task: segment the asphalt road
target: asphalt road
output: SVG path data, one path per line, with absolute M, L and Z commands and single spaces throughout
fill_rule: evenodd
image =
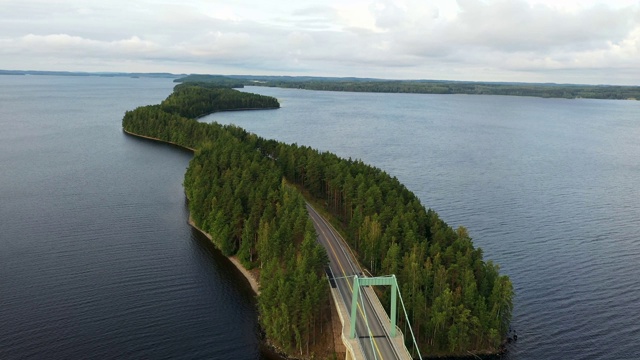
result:
M 353 276 L 363 277 L 362 271 L 353 259 L 337 231 L 319 214 L 311 206 L 307 204 L 308 211 L 318 234 L 318 240 L 327 250 L 330 268 L 335 278 L 335 283 L 348 309 L 351 309 L 353 285 Z M 377 314 L 365 292 L 360 291 L 361 296 L 358 301 L 358 317 L 356 325 L 356 334 L 366 359 L 400 359 L 389 338 L 389 322 L 384 315 Z M 364 316 L 366 313 L 366 321 Z

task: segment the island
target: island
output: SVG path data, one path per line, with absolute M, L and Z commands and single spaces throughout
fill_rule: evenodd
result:
M 184 77 L 179 77 L 173 81 L 178 82 L 201 81 L 211 81 L 233 83 L 236 87 L 249 86 L 261 86 L 326 91 L 394 93 L 439 94 L 493 95 L 575 99 L 583 98 L 590 99 L 635 100 L 640 99 L 640 86 L 594 85 L 543 83 L 456 81 L 444 80 L 394 80 L 350 77 L 346 78 L 299 76 L 291 76 L 205 75 L 192 74 Z
M 326 250 L 316 241 L 317 235 L 306 209 L 307 201 L 318 207 L 342 233 L 363 266 L 372 274 L 395 274 L 400 285 L 410 321 L 421 352 L 431 357 L 499 353 L 509 332 L 514 292 L 509 277 L 499 274 L 499 266 L 483 259 L 483 250 L 475 247 L 465 227 L 451 228 L 433 210 L 425 208 L 417 197 L 394 177 L 359 160 L 346 159 L 307 147 L 262 138 L 237 126 L 198 122 L 197 118 L 217 111 L 279 108 L 276 98 L 236 91 L 232 87 L 240 85 L 233 81 L 203 82 L 199 78 L 196 82 L 183 82 L 175 87 L 173 93 L 158 105 L 142 106 L 125 113 L 122 123 L 125 132 L 178 145 L 195 151 L 183 182 L 193 224 L 207 234 L 224 255 L 234 258 L 259 281 L 258 311 L 265 342 L 285 356 L 295 358 L 321 358 L 334 356 L 322 337 L 331 326 L 331 309 L 328 285 L 324 270 L 327 260 Z M 382 303 L 389 307 L 390 297 L 389 290 L 377 290 Z M 399 319 L 399 328 L 406 327 L 404 319 Z

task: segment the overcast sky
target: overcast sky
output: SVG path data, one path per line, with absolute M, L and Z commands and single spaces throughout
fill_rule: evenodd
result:
M 240 0 L 217 1 L 213 0 L 71 0 L 61 1 L 39 0 L 0 0 L 0 69 L 22 70 L 115 71 L 229 74 L 348 76 L 405 79 L 435 79 L 640 85 L 640 0 L 581 1 L 571 0 Z

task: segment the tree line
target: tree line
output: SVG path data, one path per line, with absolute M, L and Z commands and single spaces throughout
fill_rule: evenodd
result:
M 498 348 L 508 332 L 512 309 L 513 287 L 508 277 L 499 275 L 499 267 L 490 261 L 484 262 L 481 248 L 475 248 L 465 228 L 452 229 L 434 211 L 425 209 L 418 198 L 394 177 L 359 160 L 343 159 L 329 152 L 320 152 L 309 147 L 285 144 L 272 140 L 260 139 L 258 146 L 278 163 L 286 178 L 309 192 L 313 197 L 323 200 L 327 209 L 340 223 L 353 250 L 357 253 L 362 264 L 375 275 L 396 274 L 409 315 L 412 327 L 422 351 L 431 354 L 464 353 L 468 351 L 492 351 Z M 381 298 L 388 308 L 390 294 L 384 293 Z M 400 327 L 404 326 L 404 319 L 400 319 Z
M 237 87 L 248 86 L 263 86 L 328 91 L 365 92 L 396 93 L 447 94 L 525 96 L 548 98 L 562 98 L 573 99 L 578 98 L 624 100 L 631 99 L 640 100 L 640 86 L 598 85 L 589 85 L 542 83 L 477 82 L 463 81 L 429 80 L 390 80 L 359 78 L 344 78 L 273 76 L 231 76 L 191 75 L 186 77 L 173 80 L 177 82 L 188 81 L 197 81 L 233 84 Z
M 183 184 L 189 203 L 190 214 L 196 225 L 211 235 L 214 243 L 227 256 L 237 256 L 246 268 L 260 268 L 261 293 L 258 298 L 261 327 L 272 344 L 290 354 L 309 355 L 309 348 L 315 340 L 322 317 L 327 314 L 328 286 L 324 277 L 324 267 L 328 260 L 325 251 L 316 241 L 315 229 L 307 214 L 304 200 L 297 190 L 283 182 L 282 173 L 275 163 L 256 150 L 255 137 L 231 126 L 201 123 L 192 118 L 223 109 L 254 108 L 271 108 L 278 104 L 276 99 L 231 90 L 187 84 L 177 86 L 173 94 L 159 105 L 143 106 L 125 113 L 122 126 L 126 131 L 178 144 L 196 150 L 187 170 Z
M 407 81 L 365 81 L 351 82 L 341 81 L 267 82 L 263 84 L 255 83 L 255 85 L 314 90 L 360 92 L 403 93 L 442 94 L 493 95 L 518 96 L 527 96 L 547 98 L 563 98 L 572 99 L 579 98 L 625 100 L 630 99 L 640 99 L 640 87 L 634 86 L 601 86 L 561 84 L 531 84 L 497 83 L 457 82 L 449 81 Z
M 236 255 L 248 267 L 261 269 L 260 281 L 262 292 L 258 299 L 261 324 L 267 335 L 276 345 L 290 352 L 305 353 L 318 330 L 323 302 L 329 294 L 321 272 L 327 260 L 326 253 L 318 244 L 301 196 L 290 184 L 295 185 L 316 199 L 320 199 L 342 229 L 362 264 L 374 274 L 396 274 L 414 332 L 422 353 L 444 355 L 471 352 L 495 352 L 507 334 L 512 310 L 513 287 L 508 277 L 499 274 L 499 266 L 483 259 L 482 249 L 475 247 L 465 228 L 450 228 L 433 210 L 425 208 L 417 197 L 396 179 L 383 171 L 357 160 L 343 159 L 331 153 L 261 138 L 238 127 L 200 123 L 192 118 L 221 109 L 220 104 L 203 101 L 215 87 L 186 83 L 177 86 L 175 92 L 159 105 L 142 107 L 126 113 L 123 120 L 125 130 L 198 149 L 186 172 L 184 184 L 191 213 L 197 225 L 212 235 L 215 242 L 226 255 Z M 379 294 L 388 307 L 389 292 Z M 400 317 L 400 328 L 408 326 Z

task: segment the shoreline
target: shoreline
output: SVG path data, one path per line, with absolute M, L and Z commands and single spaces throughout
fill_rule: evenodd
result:
M 260 295 L 260 283 L 254 274 L 244 266 L 236 256 L 228 256 L 221 254 L 226 258 L 236 267 L 248 282 L 255 297 Z M 500 356 L 508 352 L 506 339 L 496 351 L 481 351 L 474 353 L 469 352 L 455 355 L 451 354 L 435 355 L 436 358 L 448 358 L 459 359 L 472 358 L 478 358 L 478 356 L 487 357 Z M 268 338 L 267 339 L 263 332 L 260 341 L 261 352 L 270 354 L 267 356 L 271 359 L 283 360 L 286 359 L 300 359 L 294 355 L 289 354 L 271 344 Z M 148 136 L 141 135 L 128 131 L 123 128 L 123 132 L 129 135 L 168 144 L 191 151 L 194 153 L 198 150 L 172 142 Z M 203 235 L 219 250 L 218 246 L 213 240 L 211 235 L 196 225 L 189 210 L 188 224 Z M 331 325 L 333 334 L 337 334 L 342 332 L 342 326 L 332 321 Z M 336 351 L 340 342 L 336 340 L 338 337 L 333 339 L 333 343 L 334 353 L 343 353 L 340 351 Z M 330 300 L 332 312 L 335 307 L 331 298 Z M 189 200 L 185 192 L 185 197 L 188 202 Z M 332 315 L 330 319 L 334 319 Z
M 234 265 L 242 274 L 246 278 L 250 285 L 255 295 L 260 295 L 259 283 L 255 277 L 248 269 L 243 266 L 236 256 L 226 257 L 226 258 L 231 261 Z M 189 214 L 188 224 L 197 230 L 209 239 L 211 243 L 215 245 L 210 234 L 206 232 L 197 226 Z
M 240 272 L 246 279 L 255 295 L 260 295 L 260 285 L 258 281 L 254 275 L 240 262 L 236 256 L 230 256 L 232 257 L 225 256 Z M 169 144 L 185 149 L 189 150 L 195 153 L 196 149 L 191 148 L 184 146 L 168 141 L 160 139 L 142 135 L 131 132 L 123 128 L 123 131 L 127 134 L 138 137 L 165 143 Z M 208 238 L 212 244 L 217 247 L 217 245 L 212 241 L 212 236 L 196 225 L 192 218 L 190 212 L 189 215 L 188 224 Z
M 275 346 L 267 339 L 261 329 L 262 335 L 259 340 L 260 346 L 260 352 L 269 359 L 276 360 L 297 359 L 298 357 L 287 353 Z M 247 281 L 253 292 L 256 297 L 260 295 L 260 283 L 254 274 L 241 263 L 237 256 L 225 256 L 238 270 Z M 182 145 L 149 136 L 137 134 L 122 128 L 123 132 L 129 135 L 155 141 L 165 143 L 176 146 L 183 149 L 190 150 L 195 154 L 196 150 Z M 189 210 L 189 215 L 188 224 L 203 235 L 218 249 L 211 235 L 196 225 Z M 337 325 L 332 321 L 332 338 L 336 332 L 333 328 Z M 333 350 L 335 353 L 336 347 L 336 343 L 334 338 L 333 343 Z M 340 325 L 337 333 L 341 332 L 342 328 Z M 332 305 L 330 305 L 332 310 L 336 308 Z M 187 201 L 190 199 L 184 194 Z
M 164 143 L 173 145 L 190 151 L 194 153 L 196 152 L 196 149 L 181 145 L 174 142 L 164 140 L 157 138 L 147 136 L 134 133 L 126 130 L 127 129 L 122 128 L 123 132 L 129 135 L 137 137 L 156 141 Z

